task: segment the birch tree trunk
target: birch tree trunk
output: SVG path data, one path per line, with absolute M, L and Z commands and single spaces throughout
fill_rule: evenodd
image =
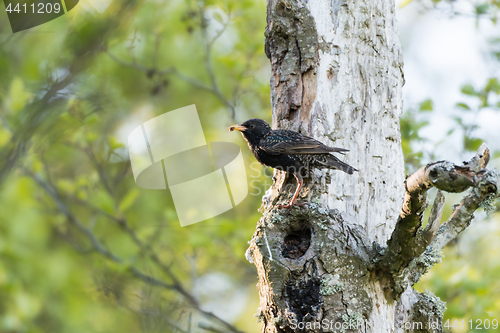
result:
M 275 170 L 275 182 L 263 198 L 262 216 L 246 255 L 258 268 L 260 301 L 258 315 L 262 322 L 262 332 L 440 332 L 444 304 L 431 294 L 419 294 L 410 288 L 426 270 L 439 260 L 439 252 L 446 240 L 431 248 L 439 223 L 435 222 L 432 230 L 421 230 L 421 220 L 427 186 L 419 186 L 431 177 L 415 177 L 415 191 L 405 190 L 404 165 L 398 120 L 402 110 L 403 65 L 393 1 L 371 0 L 350 1 L 328 0 L 268 0 L 266 39 L 266 53 L 272 64 L 271 92 L 273 127 L 292 129 L 313 137 L 330 146 L 350 149 L 343 161 L 359 169 L 358 173 L 349 175 L 339 171 L 313 170 L 298 198 L 307 205 L 279 210 L 276 205 L 288 202 L 296 186 L 295 179 Z M 489 180 L 488 190 L 477 197 L 467 218 L 487 196 L 497 192 L 497 175 L 485 172 L 479 166 L 475 168 L 464 166 L 470 172 L 465 177 L 474 178 L 482 170 L 481 178 Z M 446 177 L 451 170 L 438 163 L 432 177 Z M 487 161 L 485 147 L 472 162 L 478 165 Z M 436 222 L 443 205 L 440 200 L 436 204 Z M 459 188 L 479 186 L 475 179 Z

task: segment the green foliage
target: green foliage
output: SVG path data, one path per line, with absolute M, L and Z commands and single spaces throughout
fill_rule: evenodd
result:
M 489 109 L 498 109 L 499 106 L 500 86 L 498 79 L 493 77 L 488 79 L 484 87 L 478 89 L 469 84 L 462 85 L 461 92 L 468 97 L 468 99 L 474 102 L 467 104 L 463 102 L 460 102 L 456 104 L 459 114 L 463 112 L 468 113 L 472 112 L 475 116 L 474 119 L 477 118 L 478 114 L 484 110 Z M 478 134 L 478 125 L 473 121 L 465 122 L 463 116 L 459 115 L 453 117 L 458 129 L 460 129 L 463 134 L 463 151 L 468 151 L 475 152 L 484 141 L 484 139 L 473 136 Z M 475 106 L 469 106 L 475 104 Z
M 427 140 L 419 135 L 419 130 L 429 125 L 428 120 L 417 120 L 417 112 L 413 110 L 408 110 L 400 117 L 400 124 L 402 147 L 405 158 L 405 164 L 407 172 L 414 172 L 421 166 L 424 155 L 424 152 L 415 150 L 412 145 L 418 142 L 426 142 Z M 432 107 L 432 103 L 425 101 L 421 105 L 430 104 Z M 419 111 L 428 111 L 422 109 Z
M 255 269 L 243 256 L 259 216 L 257 208 L 263 191 L 271 182 L 261 168 L 249 169 L 252 194 L 235 209 L 208 221 L 183 228 L 179 226 L 172 199 L 168 192 L 139 189 L 134 182 L 125 145 L 130 126 L 183 106 L 196 103 L 208 141 L 231 140 L 221 134 L 235 119 L 239 121 L 252 117 L 269 118 L 269 63 L 264 53 L 265 1 L 148 1 L 114 0 L 105 12 L 96 12 L 84 1 L 68 14 L 26 33 L 0 34 L 0 332 L 171 332 L 176 324 L 186 329 L 192 312 L 193 323 L 202 322 L 224 328 L 223 324 L 200 314 L 188 297 L 204 276 L 221 271 L 230 276 L 232 294 L 244 291 L 250 300 L 245 311 L 231 320 L 240 328 L 257 332 L 259 324 L 251 317 L 258 305 L 255 289 Z M 482 298 L 476 308 L 474 302 L 480 296 L 497 289 L 498 264 L 493 240 L 488 239 L 460 260 L 444 260 L 422 284 L 449 302 L 447 316 L 498 316 L 499 302 Z M 475 150 L 480 142 L 474 131 L 478 127 L 473 123 L 466 123 L 460 113 L 476 113 L 486 108 L 499 108 L 499 79 L 492 78 L 481 88 L 465 85 L 462 90 L 467 100 L 458 104 L 455 130 L 463 132 L 463 150 Z M 427 117 L 436 112 L 432 100 L 425 100 L 417 109 L 406 112 L 401 119 L 402 143 L 408 170 L 413 171 L 433 156 L 419 148 L 425 141 L 418 132 L 429 124 Z M 489 265 L 470 268 L 475 253 L 485 253 Z M 171 286 L 180 284 L 188 296 L 176 290 L 154 286 L 150 277 Z M 5 20 L 0 20 L 0 32 L 11 31 Z M 458 266 L 466 267 L 457 280 L 452 277 Z M 476 13 L 483 16 L 485 5 L 478 2 Z M 199 299 L 202 309 L 215 299 Z M 232 139 L 242 145 L 241 137 L 233 135 Z M 244 150 L 246 161 L 252 160 L 248 151 Z M 493 277 L 482 280 L 483 273 Z
M 465 99 L 469 102 L 456 102 L 457 113 L 450 117 L 454 124 L 447 134 L 449 138 L 459 132 L 462 138 L 462 146 L 459 151 L 469 154 L 476 151 L 485 140 L 480 135 L 479 127 L 475 120 L 480 113 L 486 110 L 500 110 L 500 84 L 497 78 L 493 77 L 488 79 L 483 87 L 477 88 L 470 84 L 465 84 L 461 87 L 461 91 Z M 419 131 L 429 125 L 430 118 L 434 109 L 432 100 L 428 99 L 419 104 L 418 110 L 410 109 L 404 112 L 400 120 L 401 133 L 403 152 L 405 156 L 406 168 L 407 172 L 413 172 L 421 166 L 423 159 L 429 161 L 434 159 L 434 152 L 422 150 L 422 143 L 428 142 L 428 140 L 420 136 Z M 472 114 L 474 117 L 465 117 Z M 436 145 L 438 146 L 443 142 L 440 142 Z M 418 148 L 414 147 L 418 144 Z
M 455 241 L 445 248 L 443 261 L 430 270 L 415 287 L 420 292 L 430 290 L 447 303 L 447 309 L 443 318 L 453 323 L 456 319 L 462 329 L 462 320 L 465 320 L 466 331 L 479 332 L 489 331 L 494 332 L 494 328 L 486 329 L 480 326 L 476 329 L 476 319 L 487 320 L 499 319 L 500 313 L 500 296 L 497 276 L 500 268 L 500 263 L 496 254 L 500 235 L 498 225 L 499 214 L 490 214 L 497 210 L 491 197 L 482 209 L 488 214 L 487 219 L 479 219 Z M 460 102 L 456 104 L 457 112 L 451 119 L 454 125 L 448 133 L 448 137 L 459 131 L 462 135 L 462 153 L 468 160 L 485 140 L 474 135 L 480 135 L 479 127 L 474 120 L 481 111 L 488 110 L 498 110 L 499 106 L 500 85 L 497 78 L 489 78 L 483 87 L 475 87 L 469 84 L 462 86 L 461 91 L 468 103 Z M 419 136 L 419 130 L 428 125 L 430 101 L 427 100 L 421 103 L 418 111 L 408 109 L 401 118 L 402 143 L 407 171 L 412 172 L 432 159 L 432 151 L 416 151 L 415 145 L 428 140 Z M 446 221 L 451 214 L 453 204 L 461 200 L 461 195 L 448 195 L 442 221 Z M 492 151 L 492 160 L 500 158 L 500 151 Z M 474 324 L 471 331 L 469 322 L 472 318 Z M 429 214 L 430 206 L 426 211 L 425 219 Z M 470 113 L 475 115 L 471 121 Z
M 500 314 L 500 288 L 498 280 L 500 265 L 498 258 L 499 218 L 498 200 L 489 199 L 481 208 L 489 215 L 485 216 L 481 212 L 470 227 L 454 241 L 443 250 L 445 258 L 425 275 L 415 287 L 420 292 L 430 290 L 446 302 L 447 309 L 444 315 L 444 322 L 448 321 L 452 332 L 495 332 L 499 330 L 476 324 L 486 321 L 499 320 Z M 456 103 L 456 111 L 450 118 L 453 125 L 447 134 L 447 141 L 461 137 L 461 147 L 457 147 L 465 159 L 470 159 L 485 140 L 476 119 L 484 112 L 498 112 L 500 108 L 500 83 L 498 77 L 490 77 L 481 87 L 466 83 L 461 87 L 462 99 Z M 434 159 L 432 147 L 439 146 L 440 142 L 435 145 L 423 145 L 427 140 L 420 136 L 419 130 L 427 126 L 433 114 L 437 112 L 433 107 L 432 101 L 424 100 L 417 109 L 406 110 L 401 119 L 401 132 L 407 172 L 411 172 Z M 478 1 L 473 4 L 473 12 L 455 12 L 455 3 L 439 0 L 433 0 L 434 8 L 439 10 L 445 8 L 446 4 L 450 5 L 451 12 L 455 15 L 475 16 L 477 20 L 487 18 L 496 25 L 500 6 L 499 1 Z M 461 199 L 462 195 L 448 195 L 442 221 L 446 221 L 452 213 L 452 205 Z M 490 41 L 491 54 L 500 62 L 500 38 L 496 37 Z M 492 151 L 490 165 L 498 165 L 499 151 Z M 405 6 L 414 1 L 406 0 L 399 4 Z M 425 217 L 427 218 L 430 208 L 428 208 Z M 497 143 L 489 142 L 490 147 Z M 469 320 L 474 323 L 472 329 Z
M 435 266 L 416 286 L 419 291 L 430 290 L 448 304 L 444 319 L 452 321 L 465 319 L 466 325 L 471 318 L 475 324 L 476 319 L 488 320 L 498 319 L 500 312 L 499 292 L 500 286 L 497 277 L 500 272 L 500 264 L 496 255 L 498 248 L 499 227 L 498 223 L 498 213 L 489 220 L 476 221 L 460 238 L 458 242 L 445 248 L 443 262 Z M 466 332 L 496 332 L 493 328 L 480 330 L 475 328 Z
M 196 305 L 178 291 L 154 286 L 148 276 L 168 285 L 178 283 L 189 293 L 197 297 L 194 288 L 200 279 L 209 274 L 221 272 L 231 277 L 233 290 L 245 290 L 241 297 L 251 297 L 248 307 L 230 320 L 241 328 L 260 327 L 252 316 L 258 304 L 254 286 L 255 267 L 246 261 L 244 254 L 260 214 L 256 211 L 261 196 L 250 196 L 235 209 L 205 222 L 181 229 L 169 191 L 142 190 L 135 185 L 125 144 L 132 125 L 183 106 L 196 103 L 208 141 L 232 140 L 243 145 L 240 136 L 225 137 L 225 127 L 232 124 L 230 104 L 238 121 L 251 117 L 269 118 L 269 65 L 264 53 L 265 1 L 175 1 L 171 2 L 114 0 L 105 12 L 98 13 L 82 1 L 71 13 L 38 28 L 40 32 L 0 36 L 0 332 L 171 332 L 176 325 L 186 330 L 191 312 L 193 328 L 199 321 L 222 329 L 225 325 L 196 311 Z M 200 308 L 220 313 L 206 306 L 215 299 L 200 299 Z M 258 175 L 259 189 L 269 177 Z M 1 20 L 0 30 L 8 31 L 7 22 Z M 245 150 L 246 161 L 252 161 Z
M 420 103 L 419 110 L 423 112 L 428 111 L 432 111 L 433 109 L 433 101 L 430 99 L 428 99 Z
M 488 79 L 484 87 L 479 89 L 475 89 L 471 84 L 466 84 L 461 88 L 461 92 L 466 95 L 477 98 L 479 103 L 478 104 L 477 109 L 480 110 L 484 108 L 498 107 L 498 97 L 496 102 L 491 102 L 491 98 L 500 95 L 500 84 L 497 78 L 493 77 Z M 459 102 L 460 106 L 467 105 Z
M 459 4 L 455 4 L 456 1 L 438 0 L 431 0 L 433 6 L 428 6 L 428 4 L 424 2 L 419 2 L 423 10 L 428 10 L 435 9 L 448 11 L 457 16 L 475 17 L 478 22 L 481 19 L 486 19 L 491 20 L 492 23 L 496 24 L 498 19 L 498 14 L 500 7 L 500 2 L 496 0 L 487 0 L 477 1 L 473 3 Z M 410 0 L 402 0 L 399 4 L 401 8 L 418 1 Z M 458 1 L 464 3 L 466 1 Z M 466 11 L 462 9 L 466 7 Z M 457 8 L 461 8 L 458 11 Z

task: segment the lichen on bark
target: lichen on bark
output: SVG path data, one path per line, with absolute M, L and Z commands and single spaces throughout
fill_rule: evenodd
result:
M 258 311 L 264 333 L 287 332 L 350 332 L 342 324 L 359 323 L 352 332 L 439 332 L 441 327 L 404 330 L 397 327 L 398 322 L 421 320 L 441 320 L 444 305 L 436 297 L 414 291 L 411 286 L 440 259 L 442 245 L 466 228 L 475 210 L 498 189 L 498 175 L 491 171 L 478 171 L 475 165 L 457 166 L 447 162 L 437 162 L 407 180 L 425 179 L 425 183 L 415 183 L 415 191 L 404 188 L 404 165 L 400 140 L 399 119 L 402 109 L 401 89 L 403 84 L 401 47 L 398 38 L 393 1 L 374 0 L 344 1 L 268 0 L 266 36 L 266 53 L 272 65 L 271 99 L 274 128 L 292 129 L 313 137 L 328 145 L 351 150 L 342 159 L 360 170 L 353 175 L 331 170 L 311 170 L 298 197 L 306 206 L 278 210 L 278 205 L 288 201 L 296 186 L 295 180 L 279 171 L 274 172 L 274 183 L 263 198 L 262 213 L 246 257 L 256 265 L 259 276 L 260 307 Z M 430 226 L 422 230 L 421 217 L 426 204 L 421 189 L 439 185 L 444 190 L 474 186 L 474 190 L 462 201 L 451 219 L 439 228 L 444 198 L 436 201 Z M 313 329 L 324 322 L 333 324 L 329 328 Z M 303 323 L 304 330 L 294 324 Z
M 249 252 L 258 269 L 260 275 L 259 290 L 261 298 L 259 317 L 263 319 L 267 331 L 272 332 L 271 325 L 277 332 L 298 322 L 320 323 L 324 320 L 333 323 L 343 323 L 354 318 L 368 318 L 372 308 L 372 302 L 366 288 L 370 277 L 368 263 L 371 255 L 369 247 L 361 243 L 366 237 L 358 227 L 344 222 L 338 211 L 324 209 L 320 204 L 310 203 L 307 208 L 298 208 L 291 210 L 273 210 L 266 212 L 259 222 L 257 230 L 252 239 Z

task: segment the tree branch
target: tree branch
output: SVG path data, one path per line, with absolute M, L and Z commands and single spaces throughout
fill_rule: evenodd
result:
M 234 120 L 235 118 L 235 109 L 232 103 L 227 100 L 220 90 L 216 80 L 215 74 L 211 62 L 211 54 L 212 46 L 216 41 L 224 32 L 229 24 L 230 19 L 228 18 L 227 22 L 223 24 L 223 26 L 212 40 L 208 40 L 207 30 L 207 26 L 203 8 L 200 7 L 201 26 L 202 34 L 204 45 L 205 52 L 204 56 L 205 64 L 207 71 L 209 75 L 213 92 L 226 106 L 229 110 L 231 119 Z
M 404 202 L 397 223 L 381 261 L 381 265 L 389 269 L 390 273 L 400 279 L 402 271 L 405 270 L 404 276 L 410 273 L 406 269 L 412 260 L 422 255 L 439 252 L 450 240 L 454 238 L 468 226 L 473 218 L 473 214 L 488 197 L 498 195 L 499 179 L 498 172 L 484 169 L 489 161 L 490 154 L 484 143 L 472 159 L 460 166 L 444 161 L 430 163 L 408 176 L 405 182 L 405 193 Z M 472 191 L 463 199 L 446 223 L 439 227 L 444 203 L 444 197 L 440 191 L 436 198 L 427 227 L 423 231 L 421 228 L 423 216 L 426 204 L 426 192 L 433 187 L 449 192 L 462 192 L 473 186 Z
M 206 31 L 207 26 L 203 8 L 201 6 L 199 10 L 200 12 L 202 37 L 204 49 L 204 62 L 210 81 L 209 85 L 196 79 L 185 75 L 174 67 L 170 67 L 163 69 L 158 68 L 157 62 L 159 49 L 158 47 L 159 41 L 158 36 L 155 41 L 155 54 L 153 54 L 153 67 L 148 67 L 138 64 L 134 56 L 132 59 L 132 63 L 128 63 L 120 59 L 108 51 L 109 57 L 116 62 L 124 66 L 134 68 L 145 73 L 149 76 L 156 74 L 160 76 L 167 75 L 174 75 L 181 80 L 188 83 L 197 88 L 205 91 L 215 96 L 220 102 L 226 106 L 229 111 L 229 115 L 234 122 L 235 120 L 235 107 L 233 102 L 226 98 L 220 89 L 216 79 L 215 72 L 212 65 L 211 57 L 211 53 L 213 45 L 226 30 L 230 22 L 231 18 L 229 17 L 222 27 L 211 40 L 208 39 L 207 30 Z
M 4 148 L 4 152 L 0 152 L 1 159 L 0 168 L 0 186 L 14 167 L 16 167 L 20 159 L 25 155 L 29 148 L 32 140 L 44 119 L 43 117 L 48 117 L 53 109 L 60 101 L 56 98 L 60 92 L 75 82 L 75 78 L 87 68 L 91 60 L 95 58 L 102 50 L 102 44 L 106 37 L 110 35 L 120 27 L 123 28 L 129 20 L 125 19 L 131 15 L 121 15 L 125 12 L 129 13 L 140 4 L 143 0 L 114 0 L 108 7 L 104 15 L 113 14 L 109 16 L 113 19 L 108 21 L 108 25 L 102 27 L 102 31 L 91 40 L 88 40 L 85 48 L 79 49 L 65 68 L 68 74 L 61 80 L 57 80 L 54 82 L 48 82 L 46 92 L 42 95 L 41 91 L 36 94 L 43 97 L 36 98 L 30 103 L 25 106 L 23 110 L 26 114 L 26 119 L 13 134 L 9 144 Z
M 429 218 L 428 223 L 422 234 L 423 238 L 425 242 L 426 246 L 430 243 L 435 236 L 440 226 L 445 202 L 445 197 L 442 191 L 438 190 L 434 203 L 431 210 Z
M 455 209 L 451 216 L 439 229 L 436 236 L 430 245 L 432 250 L 440 250 L 450 241 L 469 226 L 474 216 L 474 212 L 478 209 L 485 200 L 494 198 L 499 195 L 499 173 L 495 170 L 488 170 L 479 181 L 471 193 L 462 199 L 460 203 Z
M 161 76 L 166 75 L 174 75 L 181 80 L 190 84 L 194 87 L 200 89 L 209 93 L 213 95 L 219 99 L 229 110 L 229 114 L 233 121 L 235 116 L 234 106 L 222 93 L 216 83 L 214 74 L 212 68 L 207 67 L 211 81 L 212 85 L 208 85 L 194 78 L 188 76 L 180 72 L 176 68 L 172 67 L 161 69 L 153 67 L 149 68 L 141 65 L 137 63 L 134 58 L 132 63 L 128 63 L 120 59 L 114 55 L 109 52 L 108 53 L 111 59 L 124 66 L 134 68 L 145 73 L 149 75 L 157 74 Z
M 37 99 L 25 107 L 25 110 L 30 110 L 25 122 L 19 126 L 20 128 L 15 132 L 11 130 L 13 132 L 13 136 L 2 155 L 2 163 L 0 166 L 0 184 L 2 184 L 4 180 L 28 149 L 30 141 L 40 125 L 42 117 L 58 102 L 55 98 L 58 92 L 67 87 L 72 82 L 74 75 L 72 71 L 63 79 L 54 83 L 53 82 L 41 99 Z
M 132 229 L 128 225 L 125 219 L 116 219 L 107 213 L 106 217 L 114 219 L 118 222 L 131 237 L 141 250 L 150 252 L 150 258 L 166 272 L 173 282 L 169 284 L 154 277 L 146 274 L 136 267 L 130 264 L 129 268 L 130 272 L 137 278 L 148 284 L 170 290 L 178 291 L 188 302 L 195 309 L 202 314 L 220 324 L 232 332 L 240 333 L 243 332 L 221 318 L 208 311 L 203 310 L 195 297 L 185 290 L 178 279 L 171 271 L 169 267 L 160 261 L 159 257 L 143 244 Z M 67 221 L 81 231 L 91 243 L 93 248 L 102 255 L 113 262 L 120 264 L 124 264 L 123 260 L 115 255 L 100 243 L 91 230 L 84 225 L 79 219 L 74 216 L 68 206 L 67 206 L 54 185 L 47 182 L 42 177 L 24 168 L 25 172 L 38 183 L 53 200 L 60 212 L 66 217 Z

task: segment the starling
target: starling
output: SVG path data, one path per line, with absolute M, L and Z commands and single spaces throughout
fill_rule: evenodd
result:
M 300 189 L 303 183 L 302 173 L 310 168 L 325 168 L 341 170 L 349 174 L 353 174 L 356 169 L 341 161 L 336 157 L 330 153 L 335 152 L 343 154 L 348 149 L 329 147 L 314 139 L 300 134 L 294 131 L 278 129 L 273 131 L 269 124 L 260 119 L 250 119 L 239 125 L 235 125 L 228 127 L 229 131 L 237 130 L 241 132 L 248 145 L 258 162 L 266 166 L 278 169 L 294 175 L 298 182 L 298 186 L 293 196 L 288 205 L 281 208 L 287 208 L 297 204 L 296 199 Z

